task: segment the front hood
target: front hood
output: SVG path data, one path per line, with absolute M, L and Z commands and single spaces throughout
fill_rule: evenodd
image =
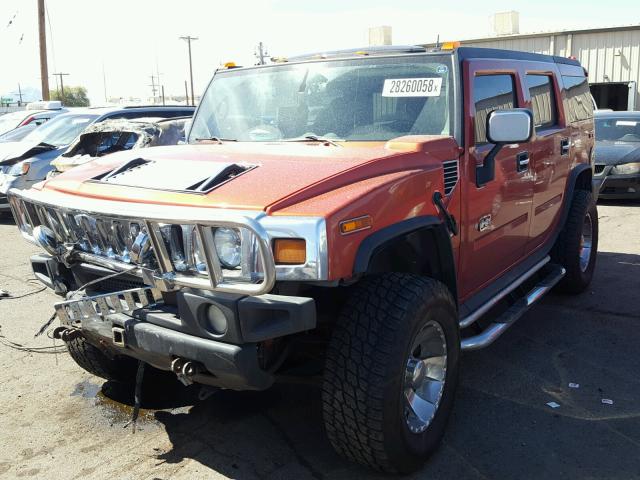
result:
M 220 145 L 189 145 L 165 147 L 154 147 L 142 150 L 122 152 L 99 158 L 89 163 L 70 170 L 46 182 L 43 187 L 71 194 L 120 201 L 161 204 L 261 210 L 292 204 L 348 184 L 389 173 L 420 168 L 441 168 L 441 162 L 433 158 L 454 159 L 459 155 L 457 144 L 451 137 L 420 137 L 421 142 L 405 141 L 351 144 L 342 147 L 330 146 L 318 143 L 227 143 Z M 203 179 L 210 179 L 209 187 L 197 191 Z
M 31 157 L 43 152 L 54 150 L 48 147 L 45 148 L 41 147 L 39 142 L 27 141 L 22 141 L 20 142 L 14 142 L 0 143 L 0 165 L 10 165 Z M 65 147 L 61 147 L 54 149 L 57 150 L 64 150 Z
M 600 164 L 611 165 L 622 164 L 636 161 L 640 161 L 640 143 L 624 142 L 598 142 L 595 147 L 594 153 L 595 159 L 595 163 Z

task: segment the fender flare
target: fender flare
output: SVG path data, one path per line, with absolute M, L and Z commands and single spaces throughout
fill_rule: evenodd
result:
M 407 219 L 381 229 L 366 237 L 361 243 L 356 254 L 354 265 L 354 275 L 368 273 L 370 262 L 383 247 L 393 241 L 420 230 L 430 230 L 438 248 L 438 259 L 442 276 L 439 280 L 443 282 L 450 290 L 457 302 L 457 282 L 455 260 L 448 229 L 441 219 L 435 216 L 429 215 Z
M 591 185 L 590 191 L 592 192 L 594 199 L 598 199 L 595 193 L 595 187 L 593 183 L 593 168 L 590 164 L 581 163 L 574 167 L 569 174 L 567 182 L 560 220 L 552 238 L 550 239 L 549 244 L 553 247 L 567 220 L 571 205 L 571 203 L 576 187 L 578 177 L 587 171 L 591 171 L 590 179 Z

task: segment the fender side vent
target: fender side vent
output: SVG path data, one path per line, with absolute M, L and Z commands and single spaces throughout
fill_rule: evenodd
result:
M 444 191 L 445 195 L 449 195 L 453 190 L 458 182 L 459 172 L 459 162 L 460 161 L 456 160 L 449 161 L 443 162 L 444 176 Z

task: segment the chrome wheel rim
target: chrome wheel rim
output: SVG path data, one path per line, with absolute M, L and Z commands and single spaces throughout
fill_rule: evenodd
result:
M 580 267 L 582 272 L 585 272 L 587 269 L 590 261 L 592 249 L 593 233 L 593 226 L 591 217 L 590 213 L 587 213 L 583 223 L 580 244 Z
M 413 433 L 423 433 L 431 423 L 438 409 L 443 394 L 446 379 L 447 357 L 447 350 L 444 332 L 440 324 L 434 321 L 429 321 L 418 333 L 413 341 L 406 363 L 403 386 L 403 392 L 405 401 L 404 414 L 408 428 Z

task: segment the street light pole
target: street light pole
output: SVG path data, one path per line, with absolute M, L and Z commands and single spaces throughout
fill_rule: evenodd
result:
M 190 76 L 191 92 L 191 101 L 192 105 L 195 105 L 194 86 L 193 80 L 192 59 L 191 46 L 191 42 L 199 39 L 196 37 L 187 36 L 183 36 L 179 38 L 186 41 L 188 45 L 189 69 Z

